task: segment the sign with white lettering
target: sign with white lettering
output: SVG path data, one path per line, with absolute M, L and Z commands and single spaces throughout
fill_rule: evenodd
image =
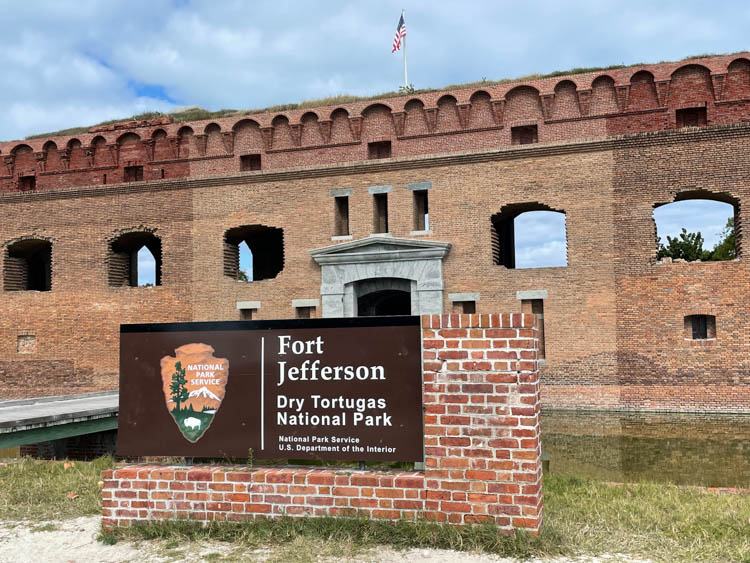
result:
M 421 336 L 419 317 L 368 317 L 363 318 L 122 325 L 120 343 L 120 397 L 118 455 L 129 456 L 248 457 L 250 451 L 255 459 L 318 459 L 380 461 L 421 461 L 423 457 L 423 434 Z

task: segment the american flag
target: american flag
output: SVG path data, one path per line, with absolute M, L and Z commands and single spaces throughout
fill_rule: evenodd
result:
M 393 43 L 392 53 L 400 50 L 401 46 L 402 38 L 405 38 L 406 34 L 406 28 L 403 13 L 402 13 L 397 26 Z

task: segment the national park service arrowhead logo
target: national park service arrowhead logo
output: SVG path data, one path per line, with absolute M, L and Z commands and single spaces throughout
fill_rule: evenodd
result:
M 191 442 L 196 443 L 209 427 L 224 398 L 226 385 L 228 378 L 228 360 L 213 357 L 214 349 L 210 346 L 199 342 L 181 346 L 175 350 L 175 356 L 166 356 L 161 359 L 161 372 L 166 405 L 183 436 Z

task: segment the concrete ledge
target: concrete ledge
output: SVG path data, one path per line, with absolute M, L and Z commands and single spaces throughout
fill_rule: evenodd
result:
M 98 397 L 105 397 L 109 396 L 114 397 L 119 397 L 119 391 L 102 391 L 87 393 L 67 395 L 56 395 L 23 399 L 16 399 L 5 401 L 0 401 L 0 408 L 12 406 L 37 404 L 35 403 L 55 402 L 65 400 L 69 400 L 84 399 Z
M 256 309 L 256 310 L 261 308 L 261 301 L 239 301 L 235 303 L 238 310 L 249 309 Z
M 543 299 L 547 299 L 548 295 L 546 290 L 525 290 L 521 291 L 517 291 L 516 296 L 518 300 Z
M 45 441 L 117 428 L 117 419 L 119 407 L 119 395 L 116 391 L 73 396 L 49 397 L 38 400 L 27 400 L 11 401 L 0 403 L 0 448 Z
M 320 299 L 293 299 L 291 302 L 292 306 L 296 308 L 303 307 L 320 307 Z
M 478 302 L 480 299 L 480 292 L 468 292 L 466 293 L 449 293 L 448 297 L 451 302 L 466 302 L 471 301 Z
M 419 191 L 428 190 L 432 188 L 432 181 L 426 181 L 422 182 L 408 183 L 408 189 L 411 191 Z
M 379 186 L 372 186 L 368 187 L 368 193 L 372 195 L 377 194 L 389 193 L 392 192 L 392 185 L 381 185 Z
M 339 189 L 331 189 L 329 193 L 331 197 L 350 197 L 353 193 L 353 188 L 341 188 Z

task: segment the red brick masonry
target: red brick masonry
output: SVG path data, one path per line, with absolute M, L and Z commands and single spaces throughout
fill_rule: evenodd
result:
M 423 316 L 425 436 L 425 471 L 403 472 L 273 468 L 248 469 L 236 466 L 177 466 L 133 465 L 103 472 L 103 523 L 105 527 L 128 526 L 137 521 L 176 519 L 234 521 L 260 516 L 364 516 L 383 519 L 426 520 L 459 524 L 488 521 L 509 532 L 518 527 L 537 533 L 542 523 L 542 480 L 539 415 L 540 407 L 534 316 L 518 314 Z

